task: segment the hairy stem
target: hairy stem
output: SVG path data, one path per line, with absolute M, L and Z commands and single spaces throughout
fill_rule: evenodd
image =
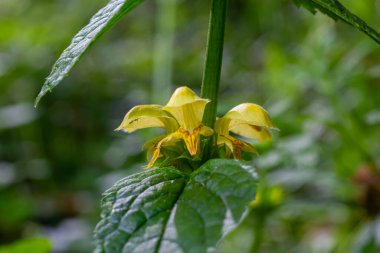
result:
M 215 123 L 217 108 L 219 86 L 223 52 L 224 37 L 226 14 L 227 4 L 227 0 L 212 0 L 211 6 L 210 19 L 207 44 L 206 59 L 203 77 L 201 96 L 211 100 L 206 107 L 203 118 L 203 122 L 205 125 L 213 128 Z

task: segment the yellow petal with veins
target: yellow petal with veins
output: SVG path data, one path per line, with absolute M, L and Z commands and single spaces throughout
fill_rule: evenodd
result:
M 225 146 L 229 152 L 229 153 L 233 153 L 234 148 L 233 145 L 232 141 L 230 139 L 223 135 L 218 135 L 217 141 L 217 145 L 220 146 L 226 145 Z
M 258 154 L 257 150 L 251 145 L 250 144 L 243 141 L 238 140 L 240 139 L 235 139 L 239 142 L 239 145 L 241 145 L 241 149 L 242 151 L 251 153 Z
M 217 133 L 225 135 L 229 135 L 229 131 L 245 137 L 250 138 L 256 139 L 262 141 L 266 141 L 271 139 L 271 134 L 268 130 L 275 128 L 267 112 L 260 106 L 256 104 L 249 103 L 245 103 L 237 106 L 231 109 L 226 115 L 221 118 L 217 120 L 215 128 Z
M 200 126 L 202 121 L 203 116 L 206 104 L 210 101 L 209 100 L 200 98 L 196 93 L 187 87 L 180 87 L 175 91 L 166 106 L 163 107 L 163 109 L 169 112 L 177 121 L 181 127 L 182 127 L 190 133 L 192 133 L 194 129 Z
M 146 157 L 148 161 L 149 159 L 149 157 L 154 153 L 155 149 L 155 148 L 160 141 L 164 138 L 165 138 L 166 135 L 161 135 L 161 136 L 154 138 L 144 143 L 143 148 L 148 148 Z
M 267 141 L 272 139 L 271 134 L 267 128 L 253 125 L 248 125 L 247 123 L 243 122 L 239 123 L 235 122 L 230 129 L 230 131 L 244 137 L 256 139 L 260 141 Z
M 216 121 L 215 127 L 215 131 L 220 135 L 224 135 L 229 136 L 230 131 L 234 133 L 244 137 L 256 139 L 260 141 L 266 141 L 271 139 L 271 134 L 268 129 L 268 128 L 252 125 L 249 124 L 243 121 L 237 120 L 232 120 L 224 118 L 221 118 Z
M 228 152 L 226 153 L 228 154 L 232 153 L 234 157 L 234 159 L 241 159 L 241 151 L 257 154 L 257 152 L 255 148 L 249 144 L 245 142 L 230 136 L 219 135 L 217 140 L 217 144 L 218 146 L 225 145 L 225 148 L 226 146 Z
M 200 127 L 200 131 L 199 134 L 203 136 L 207 136 L 206 137 L 210 136 L 214 134 L 214 130 L 211 128 L 203 125 Z
M 267 112 L 260 105 L 249 103 L 244 103 L 232 108 L 226 115 L 216 120 L 215 129 L 218 135 L 217 142 L 218 146 L 225 145 L 227 153 L 226 151 L 227 156 L 232 153 L 235 159 L 241 159 L 241 152 L 258 153 L 254 147 L 247 143 L 231 136 L 230 132 L 249 138 L 256 139 L 262 141 L 271 140 L 271 134 L 269 129 L 275 128 Z
M 185 143 L 186 147 L 192 157 L 198 154 L 199 149 L 199 145 L 200 135 L 206 136 L 210 136 L 212 135 L 214 131 L 210 128 L 209 127 L 200 125 L 201 126 L 196 127 L 191 133 L 186 130 L 187 129 L 181 128 L 178 131 Z
M 199 134 L 200 128 L 195 128 L 192 133 L 190 133 L 184 129 L 180 127 L 179 132 L 181 134 L 181 138 L 184 140 L 186 147 L 189 152 L 191 156 L 195 156 L 198 152 L 199 148 L 199 141 L 200 137 Z
M 157 127 L 165 129 L 169 134 L 177 130 L 179 126 L 175 119 L 166 111 L 162 110 L 162 106 L 158 105 L 140 105 L 132 108 L 125 116 L 120 126 L 115 130 L 123 130 L 130 133 L 136 130 L 140 129 L 153 127 Z
M 200 98 L 194 91 L 189 88 L 185 86 L 176 89 L 166 106 L 173 107 L 178 107 L 198 101 L 202 101 L 209 102 L 209 100 Z
M 231 120 L 230 128 L 234 128 L 234 124 L 241 124 L 243 121 L 247 124 L 257 126 L 259 127 L 274 128 L 274 126 L 268 114 L 265 109 L 260 106 L 256 104 L 250 103 L 243 103 L 231 109 L 223 118 Z
M 229 127 L 231 120 L 227 118 L 223 117 L 224 118 L 217 118 L 215 125 L 215 128 L 214 126 L 216 133 L 217 133 L 221 135 L 229 135 L 230 127 Z
M 168 135 L 161 140 L 156 144 L 155 143 L 154 150 L 152 157 L 147 167 L 148 168 L 152 167 L 156 160 L 159 158 L 160 154 L 160 149 L 165 146 L 170 145 L 180 140 L 182 136 L 180 135 L 178 131 Z

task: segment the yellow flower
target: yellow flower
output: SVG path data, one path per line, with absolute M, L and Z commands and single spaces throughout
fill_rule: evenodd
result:
M 275 207 L 279 205 L 283 202 L 284 198 L 284 194 L 283 189 L 277 186 L 273 186 L 275 187 L 267 188 L 259 187 L 258 193 L 257 194 L 255 200 L 250 203 L 250 206 L 256 208 L 262 206 L 266 207 L 270 206 L 271 207 Z
M 200 98 L 196 93 L 187 87 L 179 87 L 173 94 L 166 106 L 154 105 L 144 105 L 136 106 L 129 111 L 124 118 L 121 124 L 116 130 L 123 130 L 130 133 L 138 129 L 153 127 L 158 127 L 167 130 L 165 135 L 150 142 L 151 147 L 147 154 L 153 152 L 152 158 L 147 167 L 151 167 L 160 155 L 160 149 L 165 146 L 170 146 L 176 144 L 179 140 L 183 140 L 190 155 L 195 157 L 199 152 L 199 143 L 200 135 L 209 136 L 213 134 L 213 130 L 207 126 L 201 125 L 205 107 L 209 100 Z
M 215 130 L 218 136 L 217 141 L 217 146 L 225 146 L 228 157 L 232 152 L 234 159 L 240 159 L 242 151 L 254 153 L 257 153 L 254 147 L 247 143 L 231 136 L 230 132 L 234 133 L 243 137 L 256 139 L 260 141 L 264 141 L 271 140 L 271 134 L 269 129 L 274 128 L 273 124 L 267 112 L 259 105 L 251 103 L 244 103 L 233 108 L 225 115 L 221 118 L 217 119 L 215 127 Z

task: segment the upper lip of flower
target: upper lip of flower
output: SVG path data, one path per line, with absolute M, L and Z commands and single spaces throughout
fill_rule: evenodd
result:
M 215 130 L 218 136 L 217 143 L 219 145 L 225 145 L 228 151 L 232 153 L 236 159 L 239 159 L 241 151 L 252 152 L 257 152 L 251 145 L 231 136 L 229 132 L 248 138 L 256 139 L 260 141 L 264 141 L 271 140 L 271 136 L 270 129 L 276 129 L 273 124 L 267 112 L 259 105 L 251 103 L 243 103 L 233 108 L 222 117 L 218 119 L 215 126 Z
M 131 133 L 139 129 L 153 127 L 157 127 L 165 129 L 169 134 L 175 131 L 180 127 L 174 117 L 169 113 L 163 110 L 161 105 L 140 105 L 132 108 L 125 116 L 122 122 L 119 127 L 114 130 L 119 131 L 125 131 Z
M 213 130 L 206 126 L 202 125 L 202 120 L 205 107 L 209 101 L 208 99 L 203 99 L 196 95 L 192 90 L 187 87 L 179 87 L 173 94 L 166 106 L 156 105 L 142 105 L 136 106 L 129 111 L 120 125 L 116 130 L 123 130 L 128 132 L 132 132 L 139 129 L 153 127 L 157 127 L 165 129 L 167 133 L 158 141 L 154 143 L 154 153 L 148 167 L 151 167 L 155 161 L 160 155 L 160 148 L 167 144 L 169 145 L 181 139 L 184 141 L 188 151 L 193 156 L 199 153 L 199 135 L 209 136 L 213 134 Z
M 180 126 L 190 133 L 195 129 L 201 125 L 205 107 L 211 100 L 201 98 L 196 95 L 192 90 L 186 87 L 179 87 L 173 94 L 166 106 L 162 109 L 170 113 L 176 119 Z

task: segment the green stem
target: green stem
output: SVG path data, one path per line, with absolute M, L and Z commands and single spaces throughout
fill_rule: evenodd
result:
M 217 108 L 218 95 L 223 52 L 224 37 L 226 14 L 227 4 L 227 0 L 212 0 L 210 18 L 207 47 L 205 67 L 203 77 L 201 96 L 211 100 L 206 107 L 202 122 L 207 126 L 213 128 L 215 123 Z
M 255 217 L 256 219 L 256 220 L 253 227 L 254 233 L 254 239 L 253 244 L 249 252 L 252 253 L 258 253 L 260 252 L 260 248 L 263 240 L 263 235 L 265 228 L 266 219 L 266 215 L 261 213 Z

